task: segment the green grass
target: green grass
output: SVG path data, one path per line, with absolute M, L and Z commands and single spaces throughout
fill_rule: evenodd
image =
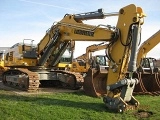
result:
M 136 120 L 140 118 L 136 116 L 133 114 L 137 111 L 129 111 L 122 114 L 118 113 L 115 113 L 106 109 L 105 105 L 103 103 L 101 98 L 94 98 L 87 96 L 81 91 L 82 92 L 68 93 L 56 93 L 48 94 L 26 95 L 19 95 L 9 91 L 0 90 L 0 119 L 3 120 L 63 120 L 61 119 L 70 120 L 106 120 L 104 119 L 111 120 Z M 136 96 L 136 97 L 140 102 L 141 104 L 140 109 L 141 109 L 153 112 L 153 115 L 146 119 L 153 120 L 159 120 L 160 118 L 160 112 L 159 108 L 160 104 L 160 96 Z

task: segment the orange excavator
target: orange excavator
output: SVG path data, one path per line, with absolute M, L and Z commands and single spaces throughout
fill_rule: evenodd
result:
M 113 13 L 105 14 L 101 8 L 98 11 L 79 14 L 66 14 L 61 21 L 54 23 L 51 27 L 46 33 L 42 40 L 38 43 L 37 47 L 32 44 L 18 43 L 11 47 L 5 54 L 4 66 L 10 68 L 4 72 L 2 76 L 2 80 L 5 85 L 13 86 L 23 90 L 32 91 L 36 91 L 39 87 L 39 85 L 47 82 L 51 83 L 57 81 L 67 88 L 72 89 L 78 89 L 83 86 L 86 94 L 90 95 L 94 95 L 105 94 L 104 98 L 103 100 L 107 108 L 116 110 L 120 112 L 138 107 L 139 103 L 133 96 L 133 90 L 138 81 L 136 78 L 133 78 L 133 72 L 136 71 L 136 52 L 138 48 L 138 45 L 141 32 L 141 26 L 144 22 L 145 15 L 141 7 L 138 7 L 133 4 L 131 4 L 120 9 L 119 12 Z M 108 74 L 104 74 L 100 67 L 90 68 L 87 73 L 87 75 L 83 82 L 83 76 L 79 73 L 62 70 L 55 69 L 61 58 L 68 46 L 72 46 L 72 41 L 90 41 L 109 42 L 106 51 L 106 55 L 110 61 L 109 64 Z M 106 25 L 101 24 L 97 26 L 89 25 L 83 23 L 83 20 L 98 19 L 103 19 L 108 16 L 115 16 L 116 14 L 118 17 L 118 21 L 116 26 Z M 127 78 L 125 74 L 129 72 L 129 76 Z

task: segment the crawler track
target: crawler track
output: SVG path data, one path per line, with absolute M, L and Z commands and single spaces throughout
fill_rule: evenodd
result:
M 15 88 L 25 91 L 33 92 L 38 90 L 40 83 L 40 79 L 37 72 L 33 72 L 27 69 L 23 68 L 19 68 L 15 69 L 11 69 L 7 70 L 3 73 L 2 80 L 4 85 Z M 62 88 L 70 89 L 75 90 L 80 89 L 83 85 L 84 80 L 82 75 L 80 73 L 72 72 L 61 70 L 52 70 L 49 72 L 55 72 L 58 76 L 58 78 L 62 86 Z M 48 82 L 48 80 L 45 81 Z M 54 83 L 54 80 L 53 81 Z
M 28 92 L 37 91 L 38 87 L 39 89 L 39 83 L 40 85 L 38 74 L 34 72 L 32 72 L 27 69 L 17 68 L 19 69 L 12 69 L 8 70 L 3 73 L 2 80 L 5 86 L 6 85 L 12 87 L 17 88 L 21 90 L 30 91 Z
M 55 70 L 52 72 L 56 72 L 58 74 L 59 78 L 62 83 L 64 88 L 76 90 L 81 88 L 83 85 L 84 80 L 82 75 L 79 73 L 67 71 L 61 70 Z

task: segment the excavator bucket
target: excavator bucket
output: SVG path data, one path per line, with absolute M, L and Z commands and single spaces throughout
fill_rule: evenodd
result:
M 87 75 L 84 79 L 84 83 L 83 87 L 86 94 L 86 95 L 94 97 L 99 97 L 105 95 L 107 91 L 106 89 L 106 85 L 107 79 L 106 81 L 108 71 L 106 69 L 104 70 L 97 70 L 93 68 L 90 68 L 87 73 Z
M 160 95 L 160 79 L 159 81 L 160 76 L 159 73 L 155 73 L 151 74 L 144 73 L 138 72 L 140 73 L 134 73 L 134 77 L 139 79 L 139 84 L 136 85 L 134 90 L 134 94 L 141 94 L 156 95 Z

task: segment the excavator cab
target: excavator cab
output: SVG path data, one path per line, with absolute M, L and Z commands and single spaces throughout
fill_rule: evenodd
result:
M 98 65 L 103 66 L 107 66 L 108 64 L 107 59 L 105 55 L 97 55 L 95 56 L 97 61 L 96 61 Z
M 138 69 L 139 73 L 140 72 L 140 68 L 141 68 L 142 71 L 141 72 L 145 73 L 148 72 L 152 74 L 153 74 L 156 69 L 156 59 L 154 58 L 143 58 L 141 62 L 141 67 Z
M 108 67 L 108 62 L 106 56 L 104 55 L 97 55 L 92 57 L 92 62 L 91 66 L 92 68 L 96 68 L 100 70 L 107 70 L 109 66 Z

